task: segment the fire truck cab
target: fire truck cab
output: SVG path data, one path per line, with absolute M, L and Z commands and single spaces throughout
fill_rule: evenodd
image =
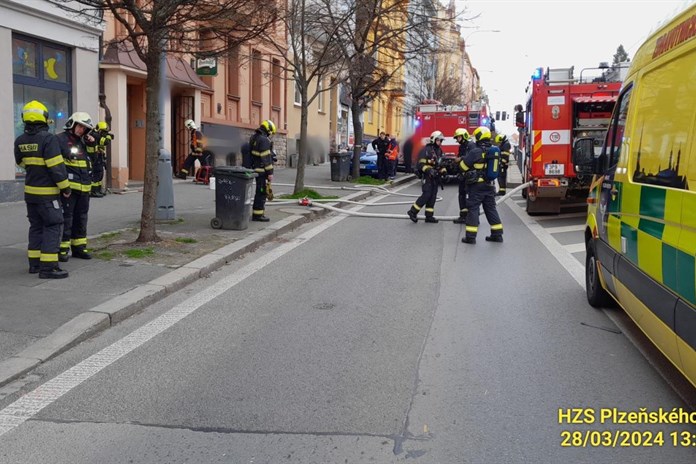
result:
M 591 137 L 599 142 L 596 150 L 600 150 L 621 85 L 621 67 L 613 69 L 608 67 L 582 69 L 578 78 L 574 77 L 574 68 L 548 69 L 537 68 L 527 91 L 523 151 L 523 180 L 533 184 L 522 193 L 526 200 L 526 211 L 531 215 L 542 213 L 560 213 L 562 201 L 586 201 L 592 176 L 577 174 L 571 160 L 574 141 L 582 137 Z
M 465 128 L 471 134 L 478 126 L 491 124 L 487 106 L 484 104 L 474 103 L 470 105 L 443 105 L 437 102 L 418 105 L 416 109 L 416 126 L 414 136 L 421 147 L 428 143 L 431 133 L 435 131 L 443 132 L 445 139 L 442 144 L 443 156 L 442 164 L 447 168 L 447 176 L 443 179 L 447 182 L 455 179 L 458 173 L 458 161 L 459 145 L 453 138 L 454 133 L 457 128 Z M 416 166 L 418 153 L 415 149 L 412 158 L 412 166 Z

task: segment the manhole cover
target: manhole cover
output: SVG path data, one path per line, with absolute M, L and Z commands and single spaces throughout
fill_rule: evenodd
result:
M 330 303 L 320 303 L 313 306 L 314 309 L 323 310 L 330 310 L 334 308 L 335 306 L 334 304 Z

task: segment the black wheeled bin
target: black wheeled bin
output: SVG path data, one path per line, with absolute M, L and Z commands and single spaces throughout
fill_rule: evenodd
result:
M 254 195 L 254 178 L 258 175 L 252 170 L 237 166 L 222 166 L 214 168 L 215 186 L 215 213 L 216 217 L 211 220 L 211 227 L 216 229 L 239 230 L 247 230 L 252 210 L 252 203 Z
M 346 152 L 330 154 L 331 174 L 331 181 L 347 181 L 349 177 L 351 160 L 352 153 Z

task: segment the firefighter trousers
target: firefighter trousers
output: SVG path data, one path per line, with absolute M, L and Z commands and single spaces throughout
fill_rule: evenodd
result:
M 60 244 L 60 254 L 67 255 L 68 249 L 84 251 L 87 244 L 87 225 L 90 197 L 89 192 L 79 192 L 73 191 L 69 198 L 63 199 L 64 221 L 62 240 Z
M 59 250 L 61 238 L 61 230 L 63 226 L 63 213 L 59 200 L 55 200 L 50 202 L 32 203 L 27 203 L 27 216 L 30 224 L 28 238 L 28 256 L 30 268 L 34 268 L 39 267 L 43 270 L 50 270 L 57 267 Z
M 259 174 L 256 178 L 256 185 L 255 194 L 253 202 L 253 216 L 260 217 L 265 215 L 265 203 L 267 199 L 267 178 L 265 174 Z
M 105 159 L 101 153 L 97 153 L 94 157 L 92 161 L 92 172 L 91 176 L 92 184 L 92 190 L 101 191 L 103 176 L 104 178 L 105 166 Z
M 460 210 L 459 211 L 459 217 L 465 217 L 468 211 L 467 206 L 467 187 L 466 183 L 463 178 L 459 180 L 458 197 L 458 201 Z
M 212 166 L 212 159 L 208 151 L 204 153 L 190 153 L 186 159 L 180 172 L 180 173 L 185 175 L 189 175 L 193 174 L 193 170 L 195 165 L 195 161 L 198 160 L 202 166 Z
M 433 217 L 434 213 L 434 207 L 437 197 L 438 185 L 435 178 L 427 177 L 421 180 L 422 184 L 422 195 L 417 199 L 412 207 L 413 210 L 417 213 L 425 206 L 425 217 Z
M 498 177 L 499 193 L 503 194 L 506 193 L 507 176 L 508 166 L 506 165 L 501 164 L 499 175 Z
M 495 187 L 492 183 L 484 182 L 467 185 L 467 204 L 468 212 L 466 217 L 465 234 L 466 238 L 476 238 L 479 224 L 479 215 L 480 207 L 482 206 L 487 220 L 491 228 L 491 236 L 502 236 L 503 232 L 502 224 L 497 209 L 495 201 Z

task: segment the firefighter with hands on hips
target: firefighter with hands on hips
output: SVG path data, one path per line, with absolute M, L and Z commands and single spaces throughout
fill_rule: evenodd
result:
M 48 109 L 41 103 L 35 100 L 25 104 L 22 110 L 22 119 L 24 123 L 24 132 L 16 138 L 14 145 L 15 163 L 26 170 L 24 195 L 29 223 L 28 248 L 29 273 L 34 274 L 38 273 L 41 279 L 60 279 L 68 277 L 69 273 L 59 267 L 58 262 L 63 216 L 60 200 L 71 196 L 71 189 L 58 138 L 48 131 Z
M 502 134 L 498 134 L 495 138 L 495 143 L 501 151 L 500 160 L 500 172 L 498 178 L 498 182 L 499 188 L 497 196 L 502 196 L 506 194 L 507 172 L 509 164 L 511 151 L 511 145 L 506 136 Z
M 455 130 L 454 138 L 459 144 L 458 156 L 460 160 L 459 166 L 462 171 L 465 171 L 462 164 L 470 147 L 476 144 L 472 141 L 468 132 L 465 128 L 459 128 Z M 456 224 L 464 224 L 465 222 L 468 209 L 466 203 L 467 199 L 466 194 L 466 184 L 463 176 L 461 173 L 458 177 L 459 183 L 458 199 L 459 205 L 459 217 L 452 221 Z
M 257 173 L 256 182 L 256 189 L 252 209 L 253 211 L 251 219 L 254 221 L 267 222 L 271 219 L 265 216 L 265 203 L 267 199 L 268 191 L 267 189 L 273 178 L 273 166 L 274 156 L 273 145 L 271 138 L 276 132 L 276 127 L 272 120 L 265 120 L 250 138 L 251 156 L 252 169 Z
M 441 145 L 444 140 L 444 135 L 439 131 L 434 131 L 430 136 L 429 143 L 422 148 L 419 154 L 417 168 L 417 175 L 421 178 L 422 186 L 422 194 L 415 202 L 407 213 L 410 219 L 415 223 L 418 221 L 418 213 L 425 205 L 425 223 L 436 223 L 440 222 L 434 216 L 434 207 L 437 197 L 437 190 L 439 183 L 439 176 L 446 174 L 446 168 L 440 166 L 440 161 L 442 157 L 442 152 Z
M 482 205 L 484 212 L 491 229 L 491 235 L 486 237 L 486 241 L 497 242 L 503 242 L 503 227 L 495 204 L 495 189 L 494 180 L 490 180 L 488 163 L 499 163 L 499 149 L 491 144 L 491 130 L 484 126 L 474 129 L 473 136 L 475 143 L 468 151 L 464 159 L 460 165 L 464 171 L 464 179 L 466 183 L 467 199 L 467 213 L 465 225 L 465 237 L 461 239 L 463 243 L 475 244 L 479 223 L 479 209 Z M 495 170 L 500 169 L 496 166 L 490 166 Z
M 193 120 L 187 119 L 184 124 L 190 133 L 190 152 L 177 176 L 178 177 L 185 180 L 188 175 L 192 174 L 195 167 L 195 161 L 198 160 L 202 166 L 210 166 L 211 160 L 204 153 L 204 145 L 203 141 L 204 137 Z
M 104 192 L 102 190 L 103 180 L 106 164 L 106 147 L 110 144 L 113 139 L 113 134 L 110 133 L 108 124 L 104 121 L 99 121 L 92 133 L 96 140 L 96 145 L 91 146 L 87 145 L 87 151 L 92 163 L 92 183 L 90 196 L 96 198 L 100 198 L 104 196 Z
M 87 241 L 87 223 L 92 182 L 91 161 L 87 152 L 88 146 L 96 146 L 96 140 L 90 133 L 93 128 L 90 115 L 85 112 L 75 112 L 69 118 L 64 127 L 64 131 L 57 135 L 68 174 L 68 178 L 72 194 L 67 198 L 63 198 L 63 213 L 64 219 L 62 240 L 60 244 L 59 262 L 68 262 L 68 251 L 71 250 L 73 257 L 83 259 L 91 259 L 91 255 L 86 251 Z

